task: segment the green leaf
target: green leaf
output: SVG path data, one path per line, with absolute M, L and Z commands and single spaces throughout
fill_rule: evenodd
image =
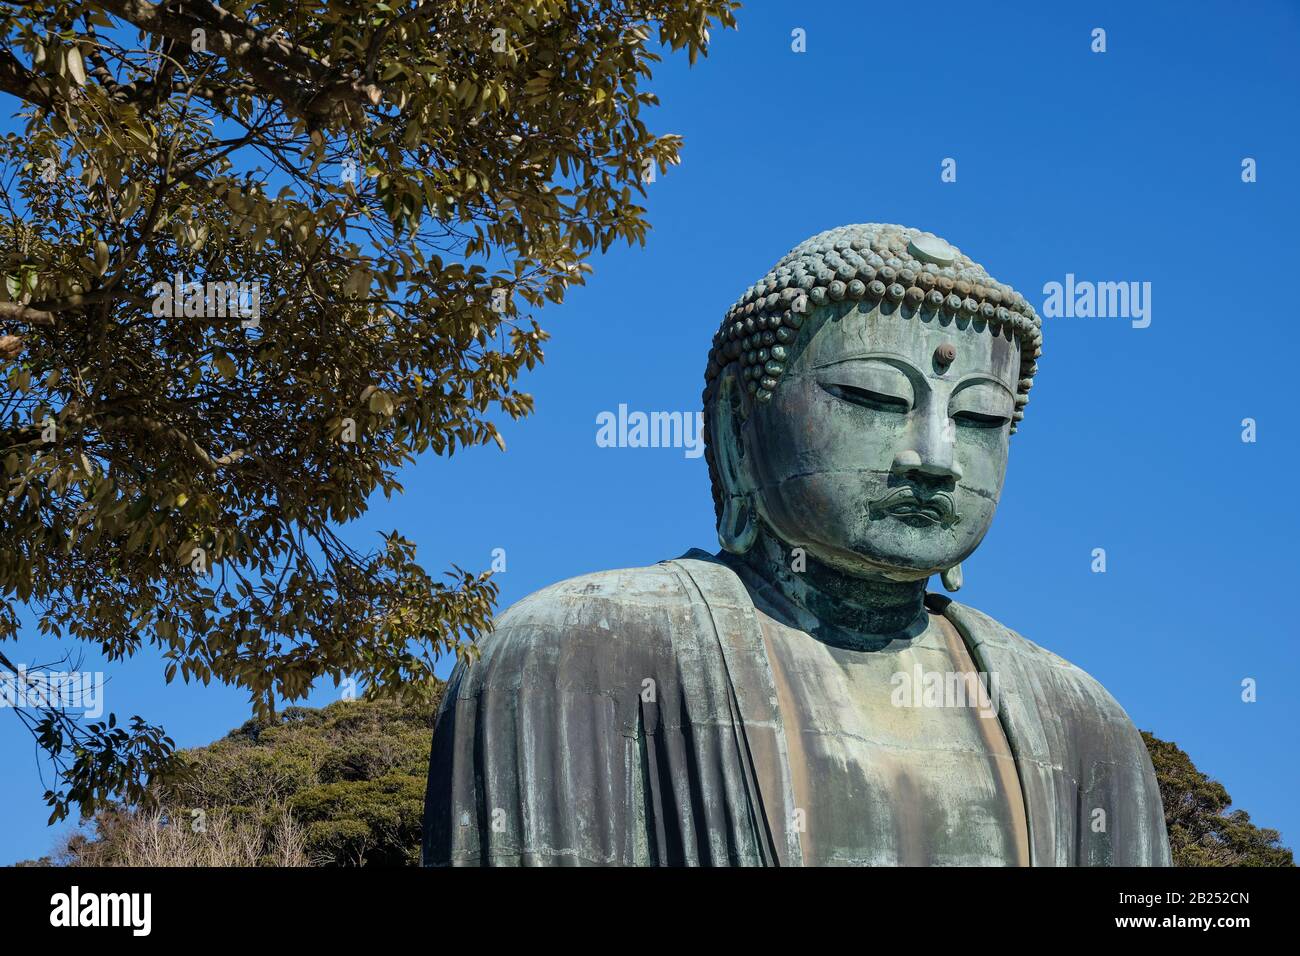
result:
M 79 49 L 75 46 L 70 46 L 65 53 L 65 61 L 68 72 L 76 84 L 84 87 L 86 83 L 86 75 L 83 60 Z

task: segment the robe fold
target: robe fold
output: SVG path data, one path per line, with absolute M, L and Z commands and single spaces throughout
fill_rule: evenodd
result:
M 732 569 L 703 551 L 694 552 L 651 567 L 597 573 L 565 581 L 532 594 L 506 611 L 482 643 L 480 660 L 458 666 L 450 679 L 435 725 L 426 802 L 424 859 L 425 865 L 800 865 L 804 863 L 785 728 L 754 601 Z M 1031 865 L 1170 865 L 1160 794 L 1141 736 L 1117 702 L 1089 675 L 973 609 L 931 594 L 926 603 L 953 624 L 981 671 L 1000 674 L 1002 703 L 997 716 L 1014 758 L 1025 805 Z

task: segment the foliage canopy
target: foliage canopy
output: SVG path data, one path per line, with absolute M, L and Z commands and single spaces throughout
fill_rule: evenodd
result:
M 644 242 L 644 174 L 679 161 L 679 137 L 653 134 L 642 119 L 657 98 L 645 90 L 660 49 L 705 54 L 711 27 L 734 25 L 733 0 L 350 0 L 22 2 L 0 0 L 0 88 L 23 126 L 0 141 L 0 467 L 0 641 L 16 638 L 25 605 L 42 633 L 92 643 L 110 659 L 128 658 L 150 643 L 165 655 L 165 680 L 219 681 L 245 688 L 259 718 L 324 680 L 360 679 L 367 693 L 428 700 L 437 655 L 464 652 L 489 621 L 496 588 L 485 576 L 454 567 L 442 577 L 424 571 L 409 540 L 395 530 L 370 551 L 342 540 L 338 526 L 363 514 L 374 491 L 399 492 L 398 470 L 426 450 L 438 455 L 500 439 L 492 417 L 527 415 L 533 399 L 514 388 L 519 374 L 541 360 L 545 334 L 531 313 L 583 280 L 589 256 L 617 241 Z M 25 717 L 58 770 L 47 798 L 56 820 L 74 807 L 88 813 L 117 794 L 136 801 L 173 751 L 171 740 L 141 718 L 87 725 L 55 707 Z
M 1174 865 L 1193 867 L 1218 866 L 1294 866 L 1293 852 L 1281 844 L 1278 830 L 1257 827 L 1244 809 L 1230 809 L 1233 802 L 1225 787 L 1196 768 L 1189 756 L 1176 745 L 1144 731 L 1143 737 L 1152 760 L 1161 794 Z

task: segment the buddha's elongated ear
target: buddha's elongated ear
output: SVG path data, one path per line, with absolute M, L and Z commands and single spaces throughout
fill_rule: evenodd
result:
M 716 394 L 706 410 L 706 418 L 717 475 L 724 497 L 728 494 L 750 494 L 755 487 L 742 431 L 749 410 L 735 364 L 725 367 L 716 382 Z
M 721 506 L 718 524 L 718 537 L 723 549 L 740 555 L 751 547 L 757 535 L 758 519 L 753 498 L 755 485 L 752 473 L 752 460 L 745 446 L 742 427 L 747 413 L 747 404 L 733 363 L 723 370 L 716 381 L 716 394 L 706 410 L 713 459 L 720 488 Z

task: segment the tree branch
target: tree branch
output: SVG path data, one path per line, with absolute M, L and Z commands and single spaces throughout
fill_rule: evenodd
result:
M 8 48 L 0 50 L 0 91 L 7 92 L 22 100 L 47 109 L 53 109 L 53 102 L 49 94 L 48 84 L 22 65 Z
M 0 320 L 8 321 L 21 322 L 47 327 L 55 326 L 55 317 L 52 312 L 29 307 L 16 302 L 0 302 Z

